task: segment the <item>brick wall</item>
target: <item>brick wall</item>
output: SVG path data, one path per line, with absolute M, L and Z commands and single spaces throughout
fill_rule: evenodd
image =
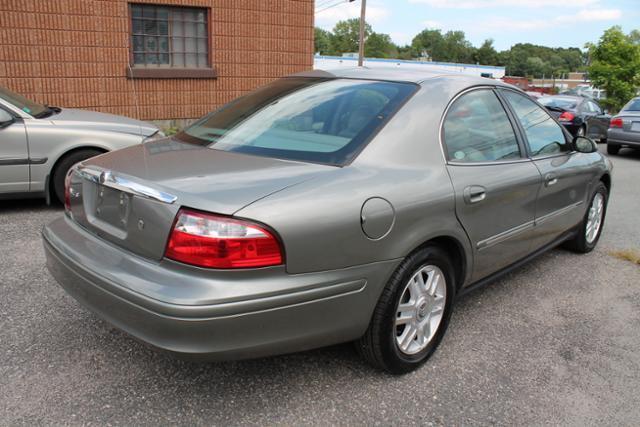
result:
M 218 75 L 217 79 L 127 79 L 126 73 L 129 62 L 129 31 L 128 2 L 124 0 L 0 0 L 0 85 L 40 102 L 58 106 L 90 109 L 149 120 L 197 118 L 215 107 L 280 76 L 313 68 L 313 0 L 136 0 L 136 3 L 164 4 L 211 7 L 210 56 Z

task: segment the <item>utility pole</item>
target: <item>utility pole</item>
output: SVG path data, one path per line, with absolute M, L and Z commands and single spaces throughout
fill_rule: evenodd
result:
M 366 12 L 366 0 L 361 0 L 361 13 L 360 20 L 359 43 L 359 49 L 358 66 L 361 67 L 363 66 L 364 56 L 365 31 L 365 26 L 366 22 L 365 18 Z

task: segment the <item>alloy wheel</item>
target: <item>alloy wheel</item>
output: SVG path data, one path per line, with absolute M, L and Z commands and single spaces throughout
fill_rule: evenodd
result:
M 601 227 L 603 217 L 604 209 L 604 196 L 600 193 L 596 193 L 590 206 L 588 214 L 586 227 L 585 232 L 586 241 L 590 244 L 594 242 L 597 237 Z
M 446 299 L 446 279 L 441 269 L 433 265 L 426 265 L 417 270 L 405 286 L 397 308 L 397 315 L 395 320 L 396 342 L 399 349 L 403 354 L 412 355 L 418 353 L 427 347 L 434 336 L 443 318 Z

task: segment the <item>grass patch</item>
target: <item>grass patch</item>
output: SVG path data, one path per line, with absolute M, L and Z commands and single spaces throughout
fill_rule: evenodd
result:
M 609 254 L 620 259 L 632 262 L 640 266 L 640 251 L 631 249 L 622 250 L 613 251 Z

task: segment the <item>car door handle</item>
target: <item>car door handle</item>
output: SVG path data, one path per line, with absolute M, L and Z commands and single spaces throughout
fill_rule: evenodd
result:
M 546 175 L 545 176 L 545 186 L 548 187 L 555 185 L 558 181 L 557 175 L 550 173 Z
M 478 203 L 482 201 L 486 198 L 486 190 L 484 187 L 475 185 L 471 186 L 465 188 L 463 192 L 463 198 L 467 204 L 471 204 Z

